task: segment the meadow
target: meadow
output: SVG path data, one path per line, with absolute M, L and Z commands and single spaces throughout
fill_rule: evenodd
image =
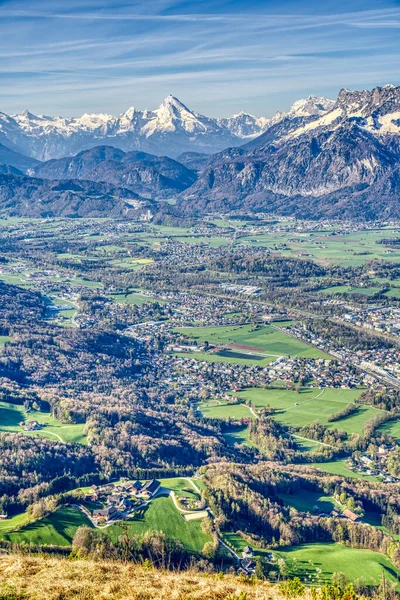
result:
M 396 571 L 389 559 L 382 554 L 368 550 L 350 548 L 338 543 L 315 543 L 281 548 L 277 551 L 255 549 L 255 556 L 262 556 L 266 554 L 273 554 L 275 565 L 280 558 L 284 560 L 288 569 L 288 575 L 292 577 L 297 576 L 307 583 L 317 585 L 330 581 L 335 572 L 344 573 L 352 581 L 364 578 L 367 585 L 378 585 L 384 572 L 388 581 L 398 582 Z M 226 531 L 223 536 L 225 541 L 237 552 L 241 553 L 248 543 L 238 534 Z
M 70 546 L 76 531 L 81 526 L 91 526 L 89 519 L 79 510 L 69 507 L 63 507 L 43 519 L 31 523 L 25 524 L 27 518 L 25 513 L 14 518 L 0 523 L 0 538 L 15 543 L 31 543 L 39 545 L 47 545 Z M 12 531 L 15 527 L 20 526 L 20 530 Z
M 22 405 L 17 405 L 4 402 L 0 402 L 0 431 L 16 433 L 22 433 L 26 435 L 38 435 L 50 439 L 65 442 L 87 444 L 86 437 L 83 432 L 84 428 L 84 424 L 64 424 L 52 417 L 50 413 L 36 411 L 32 410 L 27 412 Z M 42 429 L 30 432 L 25 431 L 19 424 L 22 421 L 36 421 L 44 426 Z
M 249 388 L 234 394 L 237 396 L 251 402 L 252 406 L 258 409 L 269 406 L 275 410 L 274 419 L 283 424 L 289 426 L 299 427 L 310 424 L 315 421 L 328 425 L 328 427 L 343 430 L 350 434 L 355 433 L 361 434 L 365 423 L 376 413 L 376 408 L 360 406 L 357 412 L 348 417 L 328 424 L 328 418 L 356 399 L 361 394 L 361 390 L 357 389 L 326 388 L 322 390 L 318 388 L 302 388 L 299 392 L 283 389 L 269 389 Z
M 248 351 L 270 357 L 275 358 L 285 355 L 313 358 L 329 358 L 327 355 L 271 326 L 262 326 L 255 329 L 252 325 L 248 325 L 238 326 L 235 325 L 231 326 L 203 327 L 194 327 L 178 328 L 174 330 L 191 339 L 195 339 L 203 345 L 206 340 L 210 344 L 221 345 L 225 345 L 229 347 L 233 350 L 247 353 Z M 246 347 L 238 347 L 237 345 Z M 240 360 L 239 356 L 236 360 Z
M 277 496 L 283 501 L 286 506 L 290 506 L 301 512 L 307 512 L 314 514 L 317 508 L 321 511 L 329 513 L 333 510 L 341 511 L 343 507 L 331 496 L 327 496 L 322 493 L 317 492 L 300 490 L 297 494 L 287 494 L 281 493 Z
M 139 293 L 133 292 L 125 294 L 113 294 L 109 297 L 115 302 L 121 304 L 140 305 L 148 303 L 153 303 L 157 301 L 157 300 L 151 297 Z
M 283 558 L 288 565 L 290 576 L 297 576 L 309 583 L 320 584 L 330 580 L 333 574 L 337 572 L 346 574 L 351 581 L 361 579 L 368 585 L 378 585 L 384 573 L 388 581 L 398 583 L 398 574 L 389 559 L 382 554 L 368 550 L 360 549 L 353 549 L 337 543 L 323 543 L 321 544 L 312 544 L 283 548 L 273 554 L 278 558 Z
M 4 347 L 4 346 L 7 342 L 11 340 L 11 337 L 6 335 L 1 335 L 0 338 L 0 348 Z
M 143 508 L 136 511 L 135 518 L 125 521 L 130 533 L 141 536 L 148 531 L 162 531 L 168 536 L 177 539 L 181 541 L 188 551 L 198 554 L 200 554 L 206 542 L 211 541 L 210 537 L 202 532 L 201 527 L 201 521 L 185 521 L 181 513 L 178 512 L 174 505 L 172 498 L 168 497 L 159 497 Z M 113 540 L 122 534 L 122 528 L 117 524 L 107 529 L 107 532 Z
M 360 266 L 371 260 L 382 260 L 392 262 L 400 262 L 400 249 L 389 249 L 382 244 L 376 243 L 381 239 L 395 236 L 396 232 L 389 229 L 372 230 L 338 234 L 327 229 L 320 231 L 308 232 L 270 233 L 250 235 L 237 236 L 238 243 L 242 244 L 267 248 L 283 256 L 305 258 L 323 264 L 327 264 L 347 266 Z

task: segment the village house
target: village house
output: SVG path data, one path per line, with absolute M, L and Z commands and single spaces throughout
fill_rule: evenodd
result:
M 93 516 L 95 519 L 104 518 L 108 521 L 116 520 L 120 518 L 121 516 L 119 512 L 115 506 L 110 506 L 103 509 L 95 509 L 93 512 Z
M 146 499 L 150 499 L 151 498 L 157 493 L 161 486 L 161 483 L 157 480 L 151 480 L 145 484 L 140 492 L 140 496 L 141 496 Z
M 345 509 L 342 514 L 345 517 L 350 520 L 354 522 L 358 521 L 360 519 L 359 515 L 355 514 L 355 513 L 348 509 Z
M 243 558 L 252 558 L 254 555 L 254 551 L 252 547 L 248 546 L 247 546 L 243 548 L 242 555 Z

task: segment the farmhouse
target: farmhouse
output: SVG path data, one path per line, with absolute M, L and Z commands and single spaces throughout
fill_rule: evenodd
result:
M 121 516 L 119 512 L 116 508 L 115 506 L 109 506 L 109 507 L 102 509 L 94 509 L 93 514 L 94 518 L 99 518 L 103 517 L 107 519 L 108 520 L 116 520 L 120 518 Z
M 359 516 L 350 510 L 349 509 L 345 509 L 342 514 L 343 514 L 343 516 L 354 522 L 359 520 Z
M 157 480 L 151 480 L 144 485 L 140 493 L 141 496 L 148 499 L 152 498 L 158 491 L 161 487 L 161 483 Z
M 248 546 L 247 546 L 243 548 L 242 555 L 243 558 L 252 558 L 254 555 L 254 551 L 252 547 Z

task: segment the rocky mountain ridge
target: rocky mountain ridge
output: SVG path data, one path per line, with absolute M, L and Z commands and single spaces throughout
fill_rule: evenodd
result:
M 108 114 L 86 114 L 77 118 L 51 117 L 44 115 L 34 115 L 27 110 L 20 114 L 10 116 L 0 112 L 0 142 L 13 150 L 42 161 L 74 155 L 84 150 L 100 145 L 110 145 L 125 151 L 143 151 L 157 155 L 165 155 L 174 158 L 184 152 L 198 152 L 211 154 L 232 146 L 238 146 L 258 136 L 277 120 L 281 119 L 287 113 L 279 113 L 272 119 L 256 116 L 242 112 L 227 118 L 211 118 L 192 111 L 176 98 L 170 94 L 156 110 L 139 110 L 133 107 L 116 117 Z M 322 113 L 329 108 L 332 101 L 310 95 L 308 99 L 295 103 L 289 113 L 301 111 L 308 116 Z

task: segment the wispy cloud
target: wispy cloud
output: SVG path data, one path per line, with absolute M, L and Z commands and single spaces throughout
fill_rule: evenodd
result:
M 32 111 L 67 114 L 94 111 L 120 112 L 133 103 L 154 108 L 167 93 L 173 92 L 196 110 L 219 115 L 245 107 L 261 114 L 270 114 L 306 93 L 334 94 L 340 86 L 364 87 L 391 81 L 399 83 L 400 44 L 397 30 L 400 26 L 400 6 L 392 0 L 371 0 L 368 10 L 358 10 L 358 0 L 350 0 L 340 7 L 340 3 L 317 3 L 313 0 L 297 3 L 281 0 L 200 0 L 194 3 L 186 0 L 70 0 L 4 0 L 0 5 L 0 110 L 14 113 L 28 106 Z

